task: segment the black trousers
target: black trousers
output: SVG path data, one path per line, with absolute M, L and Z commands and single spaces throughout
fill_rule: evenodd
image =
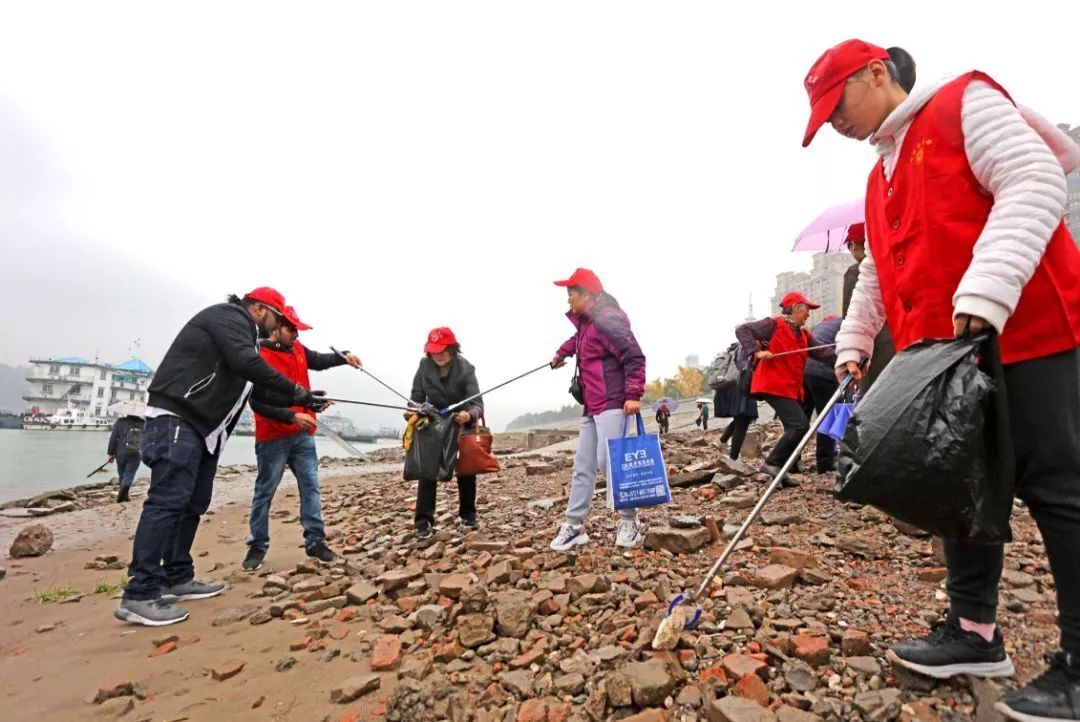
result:
M 805 387 L 811 392 L 803 411 L 811 407 L 819 416 L 838 387 L 838 380 L 808 375 L 805 378 Z M 836 453 L 836 443 L 834 439 L 826 434 L 818 433 L 816 437 L 816 460 L 819 468 L 824 464 L 834 461 Z M 809 419 L 809 411 L 807 415 Z
M 438 482 L 430 480 L 420 480 L 418 484 L 415 517 L 415 522 L 418 527 L 421 521 L 426 521 L 434 527 Z M 472 520 L 476 518 L 476 475 L 460 476 L 456 478 L 459 496 L 459 517 Z
M 1056 587 L 1062 648 L 1073 654 L 1080 654 L 1080 349 L 1010 365 L 1004 368 L 1011 429 L 1016 457 L 1017 496 L 1026 502 L 1043 538 Z M 995 621 L 999 583 L 1003 566 L 1004 545 L 985 545 L 944 542 L 948 573 L 947 585 L 952 614 L 986 624 Z
M 782 422 L 784 432 L 766 459 L 767 464 L 775 466 L 782 466 L 787 460 L 809 428 L 809 422 L 798 400 L 771 395 L 764 395 L 762 399 L 772 407 L 778 419 Z M 798 460 L 791 468 L 792 473 L 798 469 Z
M 738 460 L 745 439 L 748 428 L 754 419 L 748 416 L 735 416 L 723 432 L 721 436 L 721 442 L 730 442 L 730 450 L 729 455 L 731 459 Z

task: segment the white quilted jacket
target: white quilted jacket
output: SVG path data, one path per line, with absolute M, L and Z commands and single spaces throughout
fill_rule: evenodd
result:
M 962 98 L 962 125 L 968 162 L 977 180 L 994 198 L 992 209 L 976 245 L 971 263 L 953 295 L 954 314 L 968 314 L 985 319 L 1001 333 L 1018 302 L 1023 286 L 1029 281 L 1065 212 L 1067 189 L 1065 175 L 1080 166 L 1080 150 L 1065 133 L 1034 112 L 1015 105 L 998 90 L 984 81 L 972 80 Z M 873 341 L 886 319 L 874 261 L 868 250 L 846 318 L 837 337 L 837 366 L 871 357 Z M 912 117 L 949 81 L 944 80 L 914 93 L 891 113 L 870 141 L 882 157 L 886 176 L 890 179 Z

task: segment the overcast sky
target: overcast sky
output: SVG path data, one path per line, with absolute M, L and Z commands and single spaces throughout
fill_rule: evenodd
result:
M 917 58 L 920 84 L 975 68 L 989 71 L 1021 101 L 1056 122 L 1080 123 L 1080 11 L 1075 3 L 1026 3 L 1003 12 L 984 2 L 800 3 L 788 10 L 771 3 L 501 2 L 290 3 L 3 3 L 0 7 L 0 276 L 10 308 L 0 316 L 0 363 L 21 364 L 31 356 L 81 355 L 119 362 L 140 338 L 140 356 L 155 367 L 181 324 L 202 307 L 263 283 L 279 287 L 314 330 L 303 337 L 315 349 L 335 344 L 358 352 L 373 372 L 406 391 L 429 328 L 451 325 L 486 387 L 540 364 L 570 335 L 564 292 L 550 284 L 579 266 L 592 267 L 628 313 L 648 360 L 648 378 L 672 374 L 688 353 L 706 359 L 729 342 L 753 291 L 756 315 L 765 315 L 775 272 L 808 268 L 809 257 L 788 252 L 796 232 L 825 207 L 860 197 L 875 151 L 824 130 L 809 151 L 799 147 L 809 110 L 801 79 L 823 49 L 850 36 L 906 48 Z M 539 374 L 488 398 L 489 421 L 499 428 L 517 413 L 567 404 L 570 369 Z M 382 401 L 394 398 L 358 373 L 339 368 L 317 383 L 337 394 Z M 388 413 L 356 417 L 365 422 L 399 421 Z

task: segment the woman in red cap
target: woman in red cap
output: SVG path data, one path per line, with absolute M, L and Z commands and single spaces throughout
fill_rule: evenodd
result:
M 427 403 L 439 409 L 444 409 L 477 394 L 480 390 L 473 365 L 460 355 L 460 346 L 453 331 L 446 327 L 439 327 L 429 332 L 424 348 L 425 356 L 421 360 L 413 381 L 410 399 L 419 404 Z M 418 483 L 415 517 L 416 535 L 419 540 L 429 539 L 434 533 L 437 481 L 433 479 L 420 479 Z M 464 529 L 476 529 L 478 525 L 476 507 L 476 475 L 458 475 L 457 482 L 459 497 L 459 525 Z M 454 414 L 454 420 L 463 427 L 474 427 L 483 413 L 483 399 L 478 397 Z
M 607 439 L 622 435 L 628 417 L 639 413 L 645 382 L 645 357 L 631 328 L 630 321 L 613 296 L 606 292 L 599 278 L 590 269 L 578 268 L 568 279 L 556 281 L 554 285 L 566 288 L 570 311 L 566 314 L 576 331 L 558 350 L 552 360 L 552 368 L 560 368 L 568 357 L 576 356 L 578 389 L 576 400 L 584 406 L 566 511 L 550 547 L 556 551 L 566 551 L 589 542 L 584 523 L 594 494 L 598 471 L 607 468 Z M 635 509 L 622 509 L 615 544 L 627 548 L 640 546 L 645 538 Z
M 1052 656 L 1050 668 L 1024 689 L 1007 695 L 998 708 L 1013 720 L 1080 720 L 1080 477 L 1080 252 L 1062 220 L 1066 199 L 1066 173 L 1080 165 L 1080 150 L 1059 130 L 1032 112 L 1016 106 L 1004 88 L 986 74 L 974 71 L 913 91 L 914 67 L 906 53 L 851 39 L 825 52 L 805 77 L 812 110 L 804 145 L 826 121 L 843 136 L 872 142 L 880 157 L 869 176 L 866 198 L 867 255 L 838 341 L 838 372 L 860 377 L 860 364 L 872 355 L 875 335 L 887 320 L 898 351 L 924 337 L 946 337 L 990 329 L 998 332 L 1015 453 L 1017 488 L 1042 532 L 1057 589 L 1062 650 Z M 945 542 L 950 608 L 946 621 L 925 638 L 896 645 L 889 654 L 895 663 L 938 678 L 966 673 L 982 676 L 1007 676 L 1014 672 L 995 622 L 1004 547 Z
M 757 359 L 750 392 L 753 397 L 762 399 L 771 406 L 783 425 L 784 433 L 766 459 L 761 470 L 771 476 L 777 475 L 808 429 L 809 422 L 803 410 L 804 390 L 803 378 L 808 355 L 831 365 L 836 360 L 832 349 L 806 350 L 819 345 L 804 327 L 812 310 L 821 307 L 797 292 L 791 292 L 781 298 L 781 315 L 742 324 L 735 329 L 735 334 L 745 358 Z M 791 487 L 798 485 L 786 474 L 782 484 Z M 792 468 L 792 472 L 798 473 L 798 462 Z

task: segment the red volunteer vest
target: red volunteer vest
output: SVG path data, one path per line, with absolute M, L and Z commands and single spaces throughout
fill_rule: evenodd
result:
M 786 356 L 758 361 L 752 377 L 751 394 L 768 394 L 801 401 L 803 397 L 803 376 L 807 357 L 807 353 L 793 353 Z M 797 334 L 783 317 L 777 317 L 774 335 L 769 343 L 768 350 L 775 354 L 808 348 L 808 333 L 801 328 Z
M 952 338 L 953 295 L 972 260 L 974 247 L 991 212 L 994 199 L 976 180 L 967 160 L 961 123 L 961 100 L 970 80 L 980 79 L 1009 94 L 987 75 L 973 71 L 944 86 L 913 119 L 904 138 L 891 182 L 886 179 L 880 162 L 870 174 L 866 198 L 866 231 L 877 271 L 887 319 L 898 352 L 922 338 Z M 1062 352 L 1080 346 L 1080 253 L 1063 221 L 1053 234 L 1042 259 L 1025 288 L 1000 340 L 1002 362 L 1009 364 Z
M 297 340 L 289 351 L 280 351 L 265 347 L 260 347 L 260 355 L 272 367 L 287 378 L 306 389 L 310 389 L 307 361 L 304 347 Z M 256 440 L 261 442 L 270 441 L 298 433 L 301 429 L 296 424 L 281 422 L 255 413 L 255 432 Z M 314 415 L 314 411 L 298 406 L 291 406 L 294 412 Z

